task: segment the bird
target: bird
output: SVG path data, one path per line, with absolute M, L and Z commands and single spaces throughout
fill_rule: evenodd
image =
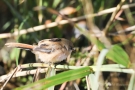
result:
M 4 44 L 8 47 L 17 48 L 19 48 L 32 51 L 35 55 L 37 55 L 40 61 L 44 63 L 51 63 L 53 64 L 58 63 L 62 61 L 67 59 L 71 54 L 71 53 L 74 49 L 73 43 L 71 41 L 64 38 L 52 38 L 50 39 L 46 39 L 39 41 L 37 45 L 31 45 L 22 43 L 18 43 L 12 42 Z

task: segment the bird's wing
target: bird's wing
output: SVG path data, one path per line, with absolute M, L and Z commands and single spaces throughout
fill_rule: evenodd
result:
M 50 53 L 54 50 L 51 48 L 47 48 L 43 47 L 45 48 L 40 47 L 36 47 L 33 49 L 33 51 L 37 51 L 46 53 Z
M 52 38 L 54 39 L 49 39 L 41 40 L 38 44 L 38 46 L 33 49 L 33 51 L 37 51 L 46 53 L 50 53 L 54 52 L 54 51 L 59 49 L 62 48 L 61 41 L 60 43 L 61 39 L 57 38 Z

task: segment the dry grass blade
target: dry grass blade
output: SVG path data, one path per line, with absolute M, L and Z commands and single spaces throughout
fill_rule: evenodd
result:
M 121 2 L 117 5 L 116 9 L 113 13 L 105 28 L 104 31 L 105 35 L 106 35 L 109 28 L 115 18 L 115 17 L 120 10 L 125 1 L 126 0 L 121 0 Z
M 34 73 L 38 72 L 36 70 L 38 69 L 32 69 L 34 70 L 22 71 L 16 72 L 13 76 L 13 78 L 18 77 L 30 75 L 36 74 Z M 10 76 L 6 75 L 4 75 L 0 77 L 0 82 L 4 82 L 6 80 L 8 80 L 6 79 Z M 46 71 L 46 69 L 40 69 L 39 72 L 41 73 L 45 73 Z M 9 75 L 11 75 L 10 73 Z

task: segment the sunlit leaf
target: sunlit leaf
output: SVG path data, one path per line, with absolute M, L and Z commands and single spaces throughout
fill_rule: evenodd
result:
M 125 65 L 123 66 L 130 67 L 131 65 L 131 63 L 127 54 L 120 46 L 116 45 L 112 46 L 112 47 L 109 51 L 106 56 L 108 59 L 112 60 L 117 63 L 120 64 Z

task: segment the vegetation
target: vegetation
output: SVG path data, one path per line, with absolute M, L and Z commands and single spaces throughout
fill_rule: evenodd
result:
M 134 37 L 135 24 L 134 17 L 134 9 L 135 5 L 134 1 L 130 0 L 129 1 L 123 0 L 59 0 L 1 0 L 0 3 L 0 27 L 0 47 L 1 45 L 0 52 L 0 75 L 1 90 L 23 90 L 29 89 L 38 90 L 46 89 L 55 90 L 65 90 L 63 89 L 72 90 L 134 90 L 135 86 L 134 58 L 135 58 Z M 74 44 L 76 51 L 71 54 L 70 60 L 67 61 L 68 65 L 60 63 L 57 65 L 53 65 L 49 66 L 48 64 L 40 63 L 36 63 L 37 61 L 35 55 L 28 51 L 20 49 L 15 49 L 6 47 L 4 43 L 11 42 L 18 42 L 30 44 L 37 44 L 41 40 L 49 38 L 66 38 L 72 41 Z

